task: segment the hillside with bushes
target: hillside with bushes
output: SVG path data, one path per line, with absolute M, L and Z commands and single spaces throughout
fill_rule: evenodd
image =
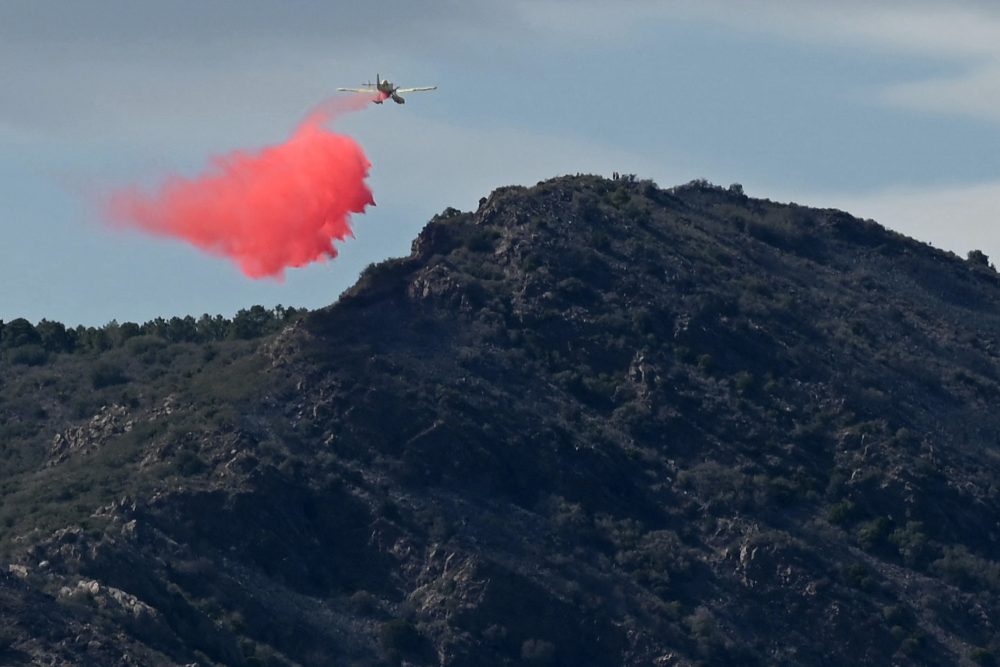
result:
M 631 177 L 574 176 L 494 191 L 473 213 L 447 209 L 421 231 L 409 256 L 371 266 L 335 304 L 315 312 L 251 310 L 216 328 L 211 317 L 88 330 L 14 320 L 0 330 L 0 474 L 0 661 L 5 664 L 298 665 L 993 665 L 1000 659 L 1000 416 L 1000 278 L 978 250 L 961 259 L 845 213 L 757 199 L 701 181 L 669 189 Z

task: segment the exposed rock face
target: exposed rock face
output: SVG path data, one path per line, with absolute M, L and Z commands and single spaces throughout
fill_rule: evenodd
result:
M 132 381 L 106 390 L 107 407 L 81 423 L 55 424 L 42 444 L 41 464 L 5 482 L 5 566 L 0 573 L 0 658 L 13 664 L 258 665 L 548 665 L 991 664 L 1000 653 L 1000 496 L 999 417 L 992 407 L 1000 395 L 1000 278 L 983 262 L 966 262 L 837 211 L 777 204 L 699 182 L 665 191 L 643 181 L 575 177 L 495 191 L 473 214 L 448 209 L 423 229 L 410 256 L 371 267 L 339 301 L 258 345 L 136 344 L 140 359 L 116 359 Z
M 133 426 L 133 422 L 129 417 L 127 409 L 120 405 L 103 406 L 101 411 L 84 424 L 73 427 L 55 435 L 52 441 L 49 453 L 49 465 L 53 465 L 65 460 L 69 456 L 75 452 L 95 449 L 100 447 L 110 439 L 130 431 Z

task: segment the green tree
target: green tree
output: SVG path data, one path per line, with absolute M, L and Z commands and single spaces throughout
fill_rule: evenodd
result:
M 121 344 L 128 340 L 137 336 L 141 335 L 141 329 L 139 325 L 133 322 L 123 322 L 119 328 L 119 333 Z
M 231 323 L 221 315 L 211 316 L 205 312 L 196 322 L 196 327 L 200 340 L 205 341 L 220 341 L 227 337 Z
M 263 335 L 271 321 L 271 313 L 261 305 L 254 305 L 249 310 L 241 309 L 232 320 L 229 337 L 239 339 L 251 339 Z
M 42 319 L 38 324 L 36 328 L 41 346 L 46 350 L 52 352 L 67 352 L 72 351 L 74 342 L 63 323 Z
M 23 318 L 17 318 L 6 324 L 3 330 L 2 344 L 4 348 L 10 348 L 19 347 L 25 345 L 37 345 L 41 344 L 41 339 L 35 327 L 27 320 Z
M 141 330 L 144 335 L 152 335 L 167 339 L 168 337 L 168 323 L 162 317 L 158 317 L 146 322 L 141 326 Z
M 166 338 L 172 342 L 195 342 L 199 340 L 199 336 L 196 322 L 192 316 L 187 316 L 183 318 L 177 317 L 172 317 L 167 324 L 166 331 Z
M 89 327 L 84 327 L 81 325 L 75 328 L 76 348 L 86 351 L 97 352 L 105 351 L 113 347 L 113 341 L 106 327 L 101 328 Z M 113 325 L 117 328 L 117 322 Z

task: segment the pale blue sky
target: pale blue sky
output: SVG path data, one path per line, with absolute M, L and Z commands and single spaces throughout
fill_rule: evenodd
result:
M 752 196 L 841 208 L 960 254 L 976 246 L 1000 260 L 1000 232 L 995 224 L 1000 182 L 1000 6 L 983 2 L 867 2 L 670 0 L 488 2 L 484 0 L 364 3 L 246 0 L 242 2 L 2 0 L 0 15 L 0 320 L 21 316 L 90 324 L 209 312 L 229 315 L 252 304 L 320 307 L 334 301 L 368 263 L 407 253 L 411 241 L 430 216 L 448 206 L 470 209 L 494 187 L 579 172 L 634 172 L 668 186 L 703 177 L 724 185 L 740 181 Z M 247 280 L 231 263 L 176 242 L 108 231 L 94 216 L 93 193 L 129 182 L 153 183 L 167 172 L 197 173 L 209 155 L 281 141 L 310 106 L 342 87 L 372 79 L 376 71 L 406 85 L 438 84 L 438 92 L 412 95 L 405 106 L 383 105 L 340 120 L 335 127 L 357 138 L 373 163 L 370 181 L 379 206 L 354 220 L 356 235 L 333 261 L 289 271 L 285 282 Z

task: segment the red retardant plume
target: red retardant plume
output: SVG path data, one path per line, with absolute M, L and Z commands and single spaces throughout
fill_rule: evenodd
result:
M 350 213 L 363 213 L 366 207 L 375 203 L 365 180 L 370 164 L 360 146 L 350 137 L 332 132 L 323 126 L 337 115 L 366 107 L 373 99 L 366 94 L 326 101 L 310 113 L 286 142 L 253 152 L 239 150 L 212 159 L 210 167 L 197 177 L 169 176 L 155 193 L 147 193 L 134 186 L 114 192 L 106 202 L 106 216 L 115 224 L 137 229 L 153 234 L 178 238 L 211 253 L 231 258 L 247 276 L 283 278 L 285 268 L 302 266 L 338 254 L 333 242 L 351 236 Z

